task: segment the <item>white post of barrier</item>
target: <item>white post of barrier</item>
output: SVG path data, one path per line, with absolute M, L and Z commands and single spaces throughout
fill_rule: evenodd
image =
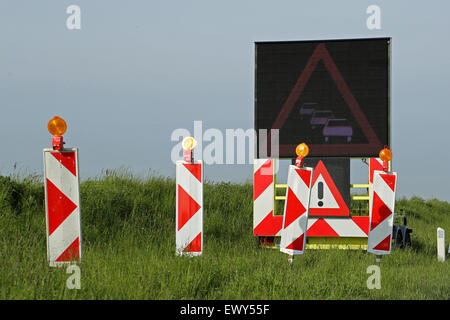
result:
M 193 161 L 192 150 L 196 147 L 196 142 L 192 137 L 188 137 L 183 140 L 183 148 L 185 149 L 184 160 L 176 162 L 176 255 L 198 256 L 202 254 L 203 248 L 203 168 L 201 160 Z
M 48 128 L 50 133 L 54 135 L 52 144 L 54 148 L 47 148 L 43 150 L 44 164 L 44 176 L 46 219 L 47 253 L 48 261 L 50 266 L 59 266 L 78 261 L 81 259 L 81 221 L 80 202 L 79 183 L 78 148 L 65 149 L 62 135 L 65 131 L 67 127 L 64 120 L 57 116 L 49 121 Z
M 438 261 L 444 262 L 446 257 L 445 256 L 445 230 L 439 227 L 437 229 L 437 251 Z
M 295 255 L 303 254 L 306 246 L 306 236 L 308 220 L 310 199 L 313 168 L 303 168 L 303 160 L 309 152 L 308 146 L 304 143 L 296 147 L 298 156 L 295 166 L 290 164 L 289 168 L 286 192 L 286 197 L 284 211 L 280 245 L 280 251 L 289 254 L 288 262 L 292 264 Z

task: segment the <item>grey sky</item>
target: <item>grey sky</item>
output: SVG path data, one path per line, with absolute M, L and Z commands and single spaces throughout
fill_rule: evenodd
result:
M 175 169 L 170 157 L 170 152 L 175 143 L 170 141 L 171 132 L 178 127 L 193 130 L 193 120 L 203 120 L 203 129 L 252 128 L 254 102 L 254 41 L 329 39 L 389 36 L 393 38 L 392 82 L 392 108 L 394 168 L 399 174 L 398 196 L 418 196 L 450 201 L 450 193 L 447 188 L 450 175 L 447 168 L 450 158 L 447 146 L 448 139 L 450 64 L 448 56 L 450 23 L 448 16 L 450 5 L 448 1 L 310 1 L 212 1 L 208 0 L 176 1 L 43 1 L 3 0 L 0 4 L 0 111 L 0 174 L 11 174 L 15 162 L 25 172 L 42 174 L 42 148 L 50 146 L 51 138 L 46 128 L 47 121 L 56 114 L 65 118 L 69 127 L 65 137 L 68 145 L 80 148 L 80 167 L 82 179 L 98 175 L 102 169 L 124 166 L 137 173 L 145 173 L 150 168 L 165 176 L 174 176 Z M 205 168 L 208 180 L 243 181 L 252 179 L 252 165 L 213 165 Z M 71 31 L 66 28 L 66 9 L 71 3 L 81 6 L 81 30 Z M 381 7 L 381 30 L 368 30 L 366 26 L 366 9 L 371 3 Z M 365 183 L 368 177 L 357 160 L 352 162 L 352 182 Z

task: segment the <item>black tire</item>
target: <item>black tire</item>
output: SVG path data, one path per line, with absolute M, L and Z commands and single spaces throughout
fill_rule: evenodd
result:
M 403 243 L 403 239 L 401 230 L 398 230 L 397 235 L 396 233 L 395 243 L 395 247 L 398 248 L 402 248 L 404 247 Z
M 406 232 L 405 241 L 405 247 L 411 247 L 411 239 L 410 232 Z

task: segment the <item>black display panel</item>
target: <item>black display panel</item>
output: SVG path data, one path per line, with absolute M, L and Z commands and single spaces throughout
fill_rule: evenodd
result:
M 279 158 L 295 158 L 295 147 L 302 142 L 306 142 L 310 148 L 310 157 L 377 157 L 380 150 L 390 142 L 390 38 L 376 38 L 374 39 L 362 39 L 315 41 L 261 42 L 255 43 L 256 59 L 255 90 L 255 128 L 257 133 L 262 129 L 279 129 Z M 257 142 L 257 158 L 277 157 L 271 150 L 270 135 L 267 141 L 267 153 Z

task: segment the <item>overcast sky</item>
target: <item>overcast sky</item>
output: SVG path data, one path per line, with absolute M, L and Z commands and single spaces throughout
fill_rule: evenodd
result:
M 42 148 L 50 147 L 51 137 L 45 126 L 51 117 L 58 115 L 66 119 L 69 127 L 64 137 L 68 146 L 78 147 L 80 151 L 80 168 L 82 180 L 99 175 L 103 169 L 125 166 L 138 175 L 151 169 L 164 176 L 174 176 L 175 169 L 171 159 L 171 151 L 175 144 L 170 138 L 174 129 L 183 128 L 193 131 L 193 120 L 203 120 L 203 129 L 252 128 L 254 119 L 254 41 L 306 40 L 373 37 L 392 37 L 392 148 L 394 156 L 393 167 L 398 173 L 398 197 L 417 195 L 427 199 L 434 197 L 450 201 L 448 164 L 450 160 L 449 142 L 450 61 L 449 57 L 450 5 L 448 1 L 275 1 L 222 1 L 200 0 L 166 1 L 114 1 L 108 0 L 36 1 L 4 0 L 0 3 L 0 174 L 7 175 L 16 172 L 42 174 Z M 252 181 L 252 165 L 212 165 L 205 168 L 207 179 L 217 181 Z M 81 30 L 68 30 L 66 8 L 73 3 L 81 7 Z M 377 4 L 381 10 L 381 30 L 369 30 L 366 25 L 368 5 Z M 365 183 L 367 178 L 365 170 L 356 159 L 352 164 L 352 183 Z

